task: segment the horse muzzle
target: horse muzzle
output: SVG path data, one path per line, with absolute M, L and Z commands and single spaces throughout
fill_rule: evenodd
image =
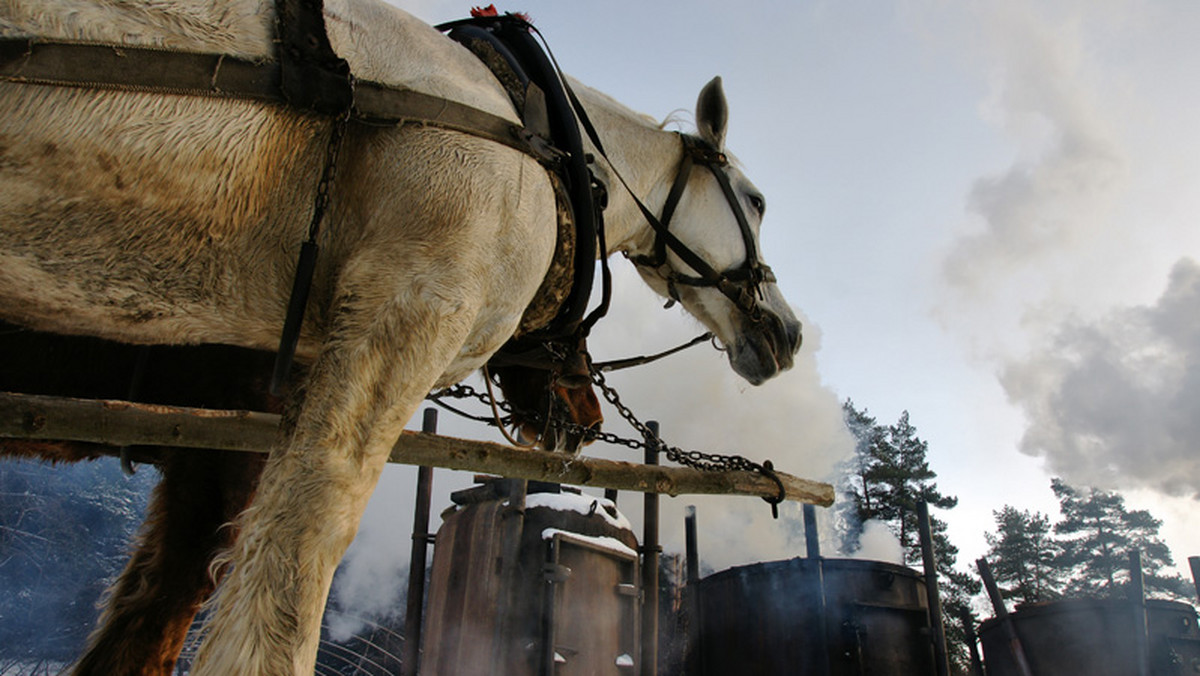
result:
M 740 331 L 735 342 L 729 346 L 728 359 L 734 371 L 753 385 L 759 385 L 793 366 L 795 355 L 802 343 L 802 325 L 788 309 L 778 312 L 759 307 L 762 311 L 756 319 L 743 318 Z

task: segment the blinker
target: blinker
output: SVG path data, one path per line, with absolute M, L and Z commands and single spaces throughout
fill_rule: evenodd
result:
M 588 359 L 585 349 L 573 352 L 566 357 L 555 380 L 555 385 L 568 389 L 578 389 L 589 386 L 591 382 L 591 375 L 588 363 Z

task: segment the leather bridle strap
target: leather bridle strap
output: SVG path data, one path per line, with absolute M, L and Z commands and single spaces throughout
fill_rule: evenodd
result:
M 663 208 L 663 218 L 658 218 L 630 191 L 635 203 L 655 233 L 655 252 L 653 256 L 635 256 L 630 259 L 637 265 L 658 270 L 667 264 L 666 251 L 670 250 L 696 272 L 697 276 L 684 275 L 673 270 L 665 276 L 670 292 L 674 294 L 674 284 L 715 287 L 752 320 L 757 321 L 762 317 L 756 298 L 761 296 L 760 283 L 775 280 L 770 268 L 758 260 L 753 233 L 726 174 L 719 168 L 728 163 L 727 157 L 702 140 L 691 136 L 680 134 L 684 149 L 679 170 Z M 738 223 L 746 250 L 746 259 L 741 266 L 719 272 L 670 231 L 669 224 L 688 182 L 692 168 L 698 162 L 705 165 L 715 176 Z M 618 179 L 629 189 L 618 173 Z

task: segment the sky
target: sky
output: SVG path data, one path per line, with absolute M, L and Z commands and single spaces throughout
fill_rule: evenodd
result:
M 805 342 L 794 369 L 758 389 L 736 379 L 717 353 L 700 347 L 662 364 L 609 377 L 641 418 L 661 420 L 665 440 L 674 445 L 770 459 L 787 472 L 826 481 L 852 447 L 840 421 L 840 403 L 848 398 L 886 425 L 908 410 L 943 492 L 959 497 L 958 507 L 941 512 L 964 568 L 988 549 L 983 536 L 1004 504 L 1058 516 L 1049 478 L 1121 491 L 1131 507 L 1151 509 L 1182 572 L 1190 555 L 1200 555 L 1200 457 L 1192 440 L 1200 439 L 1200 65 L 1200 5 L 1189 0 L 910 0 L 894 2 L 729 2 L 653 3 L 618 0 L 595 3 L 530 0 L 497 8 L 529 13 L 566 72 L 653 117 L 690 119 L 696 95 L 709 78 L 721 74 L 730 107 L 728 146 L 767 198 L 761 248 L 805 326 Z M 761 500 L 725 497 L 664 499 L 663 537 L 668 550 L 681 546 L 683 505 L 698 504 L 702 558 L 709 569 L 803 554 L 787 525 L 795 508 L 773 523 Z M 398 466 L 387 471 L 347 560 L 340 596 L 348 603 L 379 602 L 379 581 L 406 565 L 413 473 Z M 590 344 L 598 360 L 659 350 L 698 333 L 696 323 L 660 301 L 616 258 L 617 299 Z M 397 4 L 431 23 L 462 17 L 470 6 L 428 0 Z M 434 515 L 467 477 L 439 471 Z M 497 440 L 488 429 L 446 421 L 445 433 Z M 637 524 L 640 502 L 626 495 L 619 505 Z M 620 449 L 591 448 L 589 453 L 630 460 Z M 609 409 L 609 429 L 628 434 Z

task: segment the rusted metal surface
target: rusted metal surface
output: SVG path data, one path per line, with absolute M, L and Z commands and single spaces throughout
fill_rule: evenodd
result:
M 818 610 L 820 603 L 811 597 L 814 576 L 822 572 L 824 583 L 827 658 L 832 676 L 893 676 L 897 674 L 932 674 L 934 670 L 923 576 L 908 568 L 883 562 L 842 559 L 796 559 L 735 567 L 707 577 L 698 584 L 702 623 L 698 645 L 698 674 L 704 676 L 790 674 L 818 673 L 821 666 Z
M 547 673 L 559 676 L 607 675 L 632 676 L 640 664 L 638 644 L 638 599 L 636 539 L 629 529 L 616 527 L 600 513 L 585 514 L 539 506 L 531 492 L 518 539 L 520 545 L 508 588 L 504 583 L 502 532 L 512 523 L 510 497 L 476 500 L 445 514 L 444 524 L 438 532 L 429 595 L 421 674 L 425 676 L 540 676 Z M 609 537 L 621 543 L 616 548 L 597 545 L 588 537 Z M 509 608 L 500 607 L 502 598 L 509 598 Z M 493 659 L 496 654 L 506 655 L 501 663 Z
M 1058 676 L 1064 674 L 1087 674 L 1091 676 L 1129 676 L 1138 672 L 1134 619 L 1127 599 L 1069 599 L 1020 607 L 1008 616 L 1024 648 L 1033 676 Z M 1200 673 L 1200 632 L 1195 609 L 1184 603 L 1160 600 L 1146 600 L 1150 675 L 1161 676 Z M 979 631 L 989 676 L 1016 676 L 1020 674 L 1009 650 L 1002 623 L 997 617 L 982 622 Z
M 279 417 L 272 414 L 244 411 L 226 411 L 132 403 L 124 401 L 61 398 L 0 392 L 0 438 L 85 441 L 117 447 L 133 445 L 167 446 L 269 453 L 276 439 Z M 711 494 L 771 497 L 778 495 L 779 485 L 762 474 L 744 471 L 704 472 L 682 467 L 647 467 L 640 464 L 514 448 L 499 444 L 405 431 L 390 455 L 389 462 L 498 474 L 514 478 L 672 495 L 689 494 Z M 833 504 L 833 486 L 778 472 L 788 500 L 826 505 Z

